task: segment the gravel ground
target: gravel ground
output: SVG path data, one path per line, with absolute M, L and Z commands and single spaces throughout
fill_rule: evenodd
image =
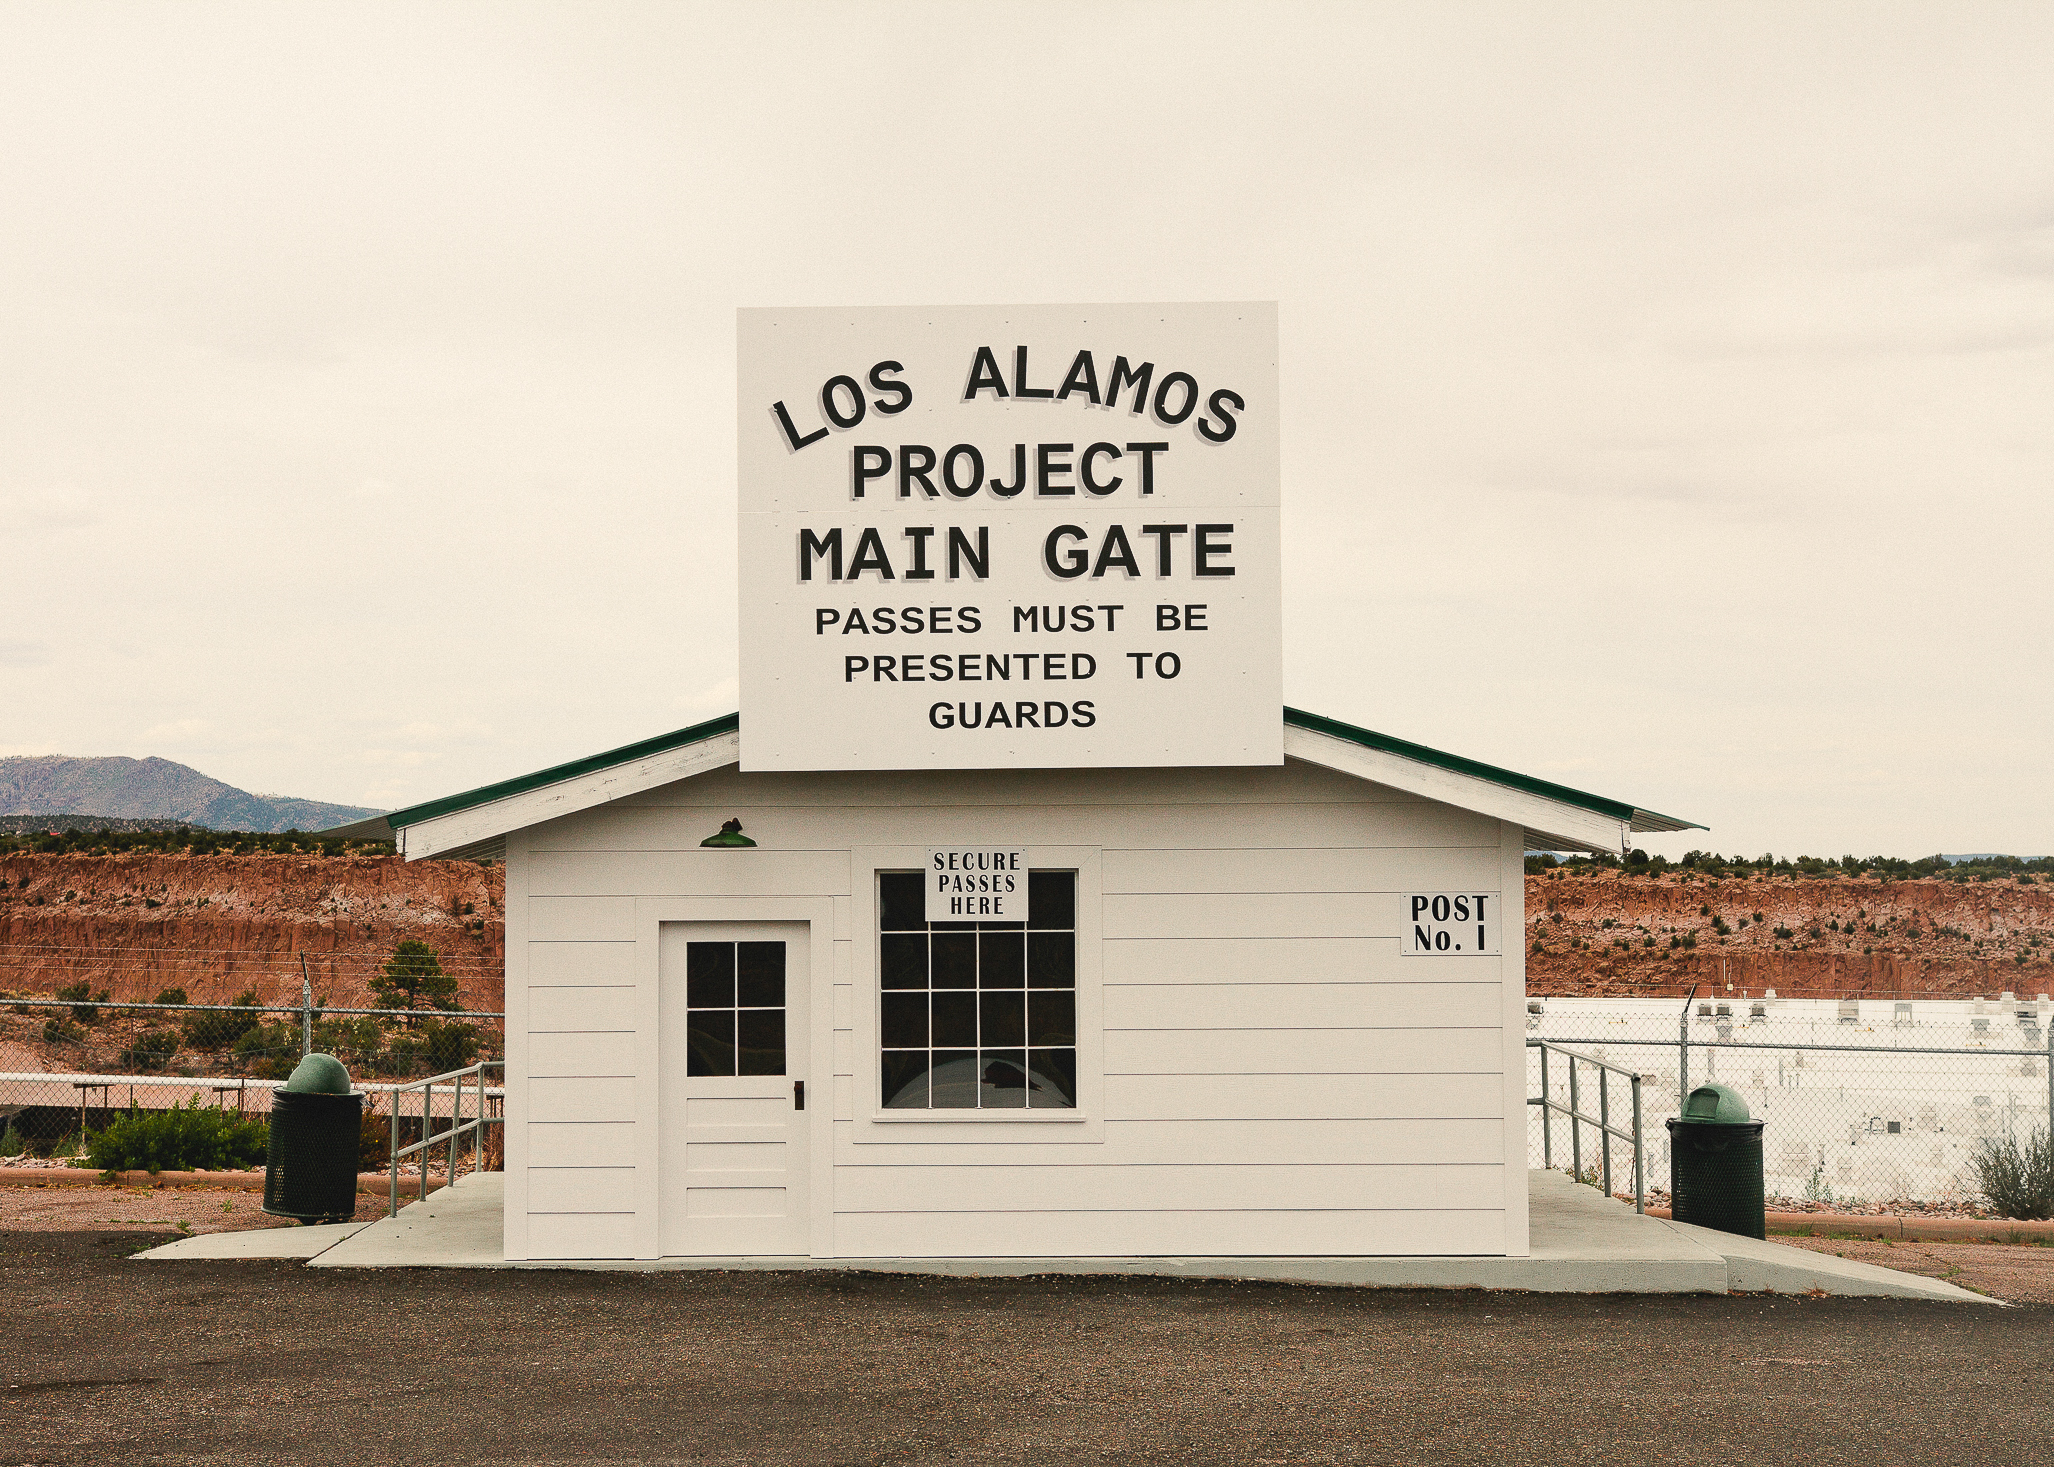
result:
M 338 1458 L 444 1463 L 952 1464 L 1769 1462 L 1879 1464 L 2045 1461 L 2054 1419 L 2048 1307 L 1993 1308 L 1885 1300 L 1582 1297 L 1368 1291 L 1162 1280 L 942 1280 L 854 1274 L 322 1271 L 284 1263 L 137 1263 L 124 1256 L 164 1235 L 46 1231 L 0 1235 L 0 1338 L 7 1340 L 3 1463 L 330 1463 Z
M 0 1231 L 102 1231 L 112 1229 L 166 1228 L 194 1234 L 296 1225 L 292 1221 L 262 1213 L 260 1192 L 236 1189 L 85 1186 L 30 1187 L 0 1186 Z M 386 1199 L 360 1196 L 357 1217 L 365 1222 L 385 1215 Z
M 1939 1279 L 2014 1303 L 2054 1304 L 2054 1246 L 2018 1246 L 1967 1241 L 1859 1240 L 1773 1234 L 1772 1241 Z

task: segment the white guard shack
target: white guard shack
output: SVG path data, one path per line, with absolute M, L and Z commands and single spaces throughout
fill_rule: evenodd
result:
M 1522 900 L 1526 848 L 1623 849 L 1631 834 L 1685 823 L 1282 707 L 1276 312 L 1268 303 L 742 311 L 739 324 L 740 715 L 386 817 L 407 859 L 503 856 L 506 873 L 506 1259 L 1523 1255 L 1528 1251 Z
M 763 1256 L 877 1258 L 1523 1254 L 1527 1253 L 1522 876 L 1527 848 L 1619 850 L 1631 832 L 1681 829 L 1682 822 L 1286 709 L 1283 765 L 1251 768 L 744 773 L 736 717 L 391 816 L 406 858 L 502 856 L 506 870 L 507 1119 L 504 1255 L 510 1260 Z M 929 926 L 917 884 L 933 848 L 1021 848 L 1046 897 L 1021 925 Z M 1488 952 L 1407 952 L 1466 923 L 1412 920 L 1413 893 L 1482 897 Z M 754 847 L 703 846 L 734 818 Z

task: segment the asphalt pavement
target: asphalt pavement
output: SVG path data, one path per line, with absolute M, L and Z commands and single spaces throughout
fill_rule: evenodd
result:
M 6 1385 L 0 1463 L 333 1463 L 340 1461 L 545 1464 L 1434 1463 L 2021 1463 L 2054 1461 L 2054 1307 L 1978 1307 L 1883 1299 L 1574 1296 L 1378 1291 L 1131 1278 L 987 1280 L 830 1273 L 310 1270 L 296 1263 L 142 1263 L 127 1258 L 166 1233 L 0 1233 L 0 1339 Z

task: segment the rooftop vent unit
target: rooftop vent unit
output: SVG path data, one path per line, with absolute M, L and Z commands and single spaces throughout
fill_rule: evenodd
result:
M 1537 998 L 1529 998 L 1526 1006 L 1528 1014 L 1539 1015 L 1545 1012 L 1544 1002 Z
M 1899 1001 L 1894 1004 L 1893 1019 L 1893 1025 L 1897 1027 L 1914 1027 L 1913 1005 L 1907 1001 Z
M 1704 1018 L 1712 1017 L 1713 1012 L 1712 1005 L 1708 1002 L 1701 1002 L 1696 1009 L 1697 1017 Z
M 1843 1024 L 1854 1024 L 1859 1022 L 1859 1001 L 1855 999 L 1843 999 L 1838 1002 L 1838 1021 Z
M 1753 1001 L 1749 1007 L 1750 1019 L 1765 1019 L 1767 1012 L 1767 1004 L 1762 1001 Z

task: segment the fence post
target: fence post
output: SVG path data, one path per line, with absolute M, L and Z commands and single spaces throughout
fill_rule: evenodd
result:
M 307 971 L 305 955 L 301 953 L 300 960 L 303 974 L 302 1019 L 303 1058 L 311 1053 L 312 999 L 310 980 Z
M 2047 1055 L 2048 1101 L 2048 1134 L 2050 1141 L 2054 1141 L 2054 1015 L 2050 1015 L 2048 1025 Z
M 1678 1097 L 1679 1113 L 1683 1101 L 1689 1094 L 1688 1065 L 1688 1032 L 1690 1000 L 1687 998 L 1679 1019 L 1679 1048 Z

